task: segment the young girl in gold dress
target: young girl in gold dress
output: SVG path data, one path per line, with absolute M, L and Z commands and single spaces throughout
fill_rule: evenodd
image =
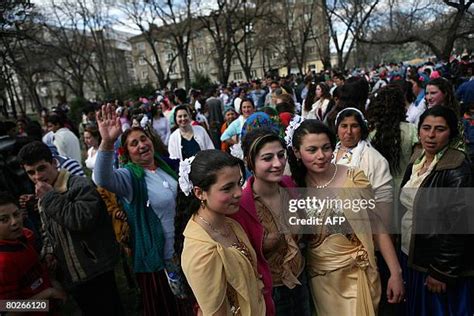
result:
M 255 252 L 242 227 L 235 221 L 227 216 L 239 211 L 239 201 L 242 194 L 242 177 L 244 170 L 243 162 L 219 150 L 200 151 L 194 158 L 184 160 L 180 165 L 180 177 L 179 182 L 181 189 L 186 196 L 178 197 L 178 216 L 177 225 L 188 219 L 183 233 L 184 237 L 181 259 L 182 269 L 191 288 L 203 315 L 265 315 L 265 303 L 263 297 L 263 284 L 257 272 L 257 260 Z M 178 240 L 176 246 L 179 252 L 181 247 Z M 177 237 L 179 233 L 179 227 L 177 227 Z

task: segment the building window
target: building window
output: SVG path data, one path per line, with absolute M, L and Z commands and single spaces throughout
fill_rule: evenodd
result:
M 138 51 L 145 51 L 145 43 L 137 43 L 137 44 L 136 46 Z
M 171 61 L 173 58 L 173 53 L 168 53 L 167 56 L 167 61 Z
M 203 47 L 199 47 L 198 49 L 197 47 L 197 54 L 202 55 L 204 55 L 204 48 Z
M 170 74 L 176 74 L 177 73 L 176 69 L 176 65 L 173 65 L 170 69 Z
M 204 64 L 201 62 L 199 63 L 198 64 L 198 69 L 201 70 L 204 68 Z
M 232 65 L 237 65 L 238 63 L 238 58 L 233 58 L 232 61 Z
M 243 72 L 234 72 L 234 80 L 241 80 L 243 78 L 242 73 Z
M 251 70 L 250 74 L 252 78 L 257 78 L 257 70 Z
M 156 64 L 156 59 L 155 55 L 152 55 L 150 59 L 151 64 L 154 65 Z
M 146 61 L 144 56 L 140 56 L 139 59 L 139 65 L 146 65 Z
M 146 80 L 144 79 L 148 79 L 148 71 L 142 71 L 141 75 L 141 79 Z
M 271 59 L 277 59 L 279 55 L 278 52 L 272 52 L 271 55 Z
M 315 46 L 308 46 L 307 48 L 307 52 L 310 53 L 315 53 Z

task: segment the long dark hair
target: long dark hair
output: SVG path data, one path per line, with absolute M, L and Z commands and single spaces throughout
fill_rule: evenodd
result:
M 391 173 L 400 172 L 401 144 L 402 140 L 401 137 L 400 122 L 405 121 L 405 101 L 403 92 L 399 86 L 395 84 L 390 84 L 379 89 L 372 97 L 367 113 L 367 119 L 372 130 L 376 130 L 375 135 L 371 141 L 372 146 L 376 149 L 386 158 L 389 163 Z
M 324 82 L 320 82 L 315 86 L 317 87 L 318 85 L 321 89 L 322 93 L 321 98 L 324 99 L 331 99 L 332 97 L 330 93 L 330 87 Z
M 316 83 L 315 85 L 312 81 L 308 86 L 308 90 L 307 95 L 305 99 L 304 110 L 307 112 L 311 111 L 312 107 L 316 100 Z
M 243 176 L 245 173 L 245 167 L 243 161 L 234 157 L 227 153 L 219 150 L 212 149 L 210 150 L 204 150 L 197 153 L 191 165 L 191 169 L 189 175 L 189 179 L 193 185 L 199 187 L 204 191 L 208 191 L 212 185 L 216 183 L 218 174 L 220 170 L 226 167 L 239 167 Z M 175 250 L 176 254 L 181 255 L 183 247 L 184 238 L 183 233 L 185 227 L 191 216 L 199 210 L 200 204 L 200 200 L 191 192 L 187 197 L 180 189 L 177 198 L 177 202 L 175 224 Z
M 361 77 L 352 77 L 347 79 L 344 85 L 340 87 L 339 105 L 344 105 L 344 107 L 353 106 L 365 113 L 365 105 L 367 101 L 369 93 L 369 85 L 365 78 Z
M 292 177 L 296 184 L 300 187 L 306 187 L 305 179 L 307 172 L 307 168 L 302 162 L 297 159 L 293 149 L 299 150 L 304 136 L 310 134 L 326 134 L 330 141 L 332 149 L 334 150 L 336 145 L 336 135 L 325 124 L 318 120 L 314 119 L 309 119 L 302 122 L 301 124 L 294 132 L 292 140 L 292 148 L 288 148 L 288 160 L 290 167 Z

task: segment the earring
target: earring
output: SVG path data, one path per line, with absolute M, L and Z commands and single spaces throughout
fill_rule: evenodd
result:
M 334 153 L 331 155 L 331 160 L 334 159 L 335 156 Z
M 203 210 L 205 207 L 205 200 L 200 200 L 200 206 Z

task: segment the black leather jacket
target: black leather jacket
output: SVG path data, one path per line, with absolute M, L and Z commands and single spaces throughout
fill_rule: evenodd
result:
M 413 210 L 413 222 L 408 261 L 409 266 L 417 270 L 425 272 L 437 280 L 448 283 L 454 282 L 461 277 L 474 275 L 474 234 L 467 234 L 472 231 L 472 221 L 474 217 L 474 207 L 466 202 L 466 192 L 473 189 L 456 190 L 455 188 L 473 187 L 473 177 L 470 165 L 463 152 L 451 148 L 446 151 L 430 174 L 423 181 L 415 196 Z M 421 156 L 421 152 L 415 152 L 410 163 L 407 168 L 402 184 L 402 188 L 410 178 L 414 161 Z M 402 215 L 405 210 L 402 205 Z

